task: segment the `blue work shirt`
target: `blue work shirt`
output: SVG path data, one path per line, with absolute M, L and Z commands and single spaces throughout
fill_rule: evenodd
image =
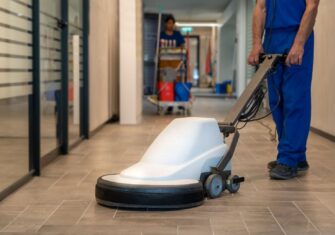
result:
M 303 16 L 306 9 L 306 0 L 266 0 L 266 19 L 265 28 L 268 29 L 272 28 L 273 29 L 286 28 L 295 27 L 299 27 Z
M 180 32 L 178 31 L 174 31 L 172 35 L 165 34 L 167 33 L 163 31 L 160 35 L 160 41 L 165 40 L 166 46 L 162 46 L 162 43 L 160 43 L 160 47 L 181 47 L 185 42 L 184 38 Z

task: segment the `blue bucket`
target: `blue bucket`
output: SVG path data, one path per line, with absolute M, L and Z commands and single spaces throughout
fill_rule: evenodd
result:
M 215 87 L 215 90 L 217 94 L 227 94 L 227 86 L 232 84 L 232 81 L 228 80 L 226 81 L 225 81 L 222 83 L 217 83 Z
M 192 87 L 192 83 L 186 82 L 188 83 L 176 82 L 175 85 L 175 101 L 185 102 L 189 101 L 190 97 L 190 91 Z
M 215 90 L 216 94 L 221 94 L 222 92 L 222 84 L 221 83 L 217 83 L 215 86 Z

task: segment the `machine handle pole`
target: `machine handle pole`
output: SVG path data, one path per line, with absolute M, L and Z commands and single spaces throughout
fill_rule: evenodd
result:
M 239 139 L 240 135 L 238 131 L 236 130 L 234 134 L 234 136 L 231 144 L 230 145 L 229 149 L 223 158 L 222 157 L 219 163 L 218 163 L 216 167 L 212 169 L 213 171 L 218 172 L 223 172 L 224 170 L 227 166 L 231 160 L 233 156 Z
M 253 97 L 258 88 L 265 79 L 270 71 L 275 69 L 279 62 L 283 61 L 283 59 L 287 57 L 283 55 L 272 54 L 274 55 L 262 55 L 260 59 L 261 63 L 256 73 L 253 78 L 235 104 L 222 123 L 219 123 L 220 129 L 228 126 L 233 128 L 237 124 L 240 117 L 246 107 Z

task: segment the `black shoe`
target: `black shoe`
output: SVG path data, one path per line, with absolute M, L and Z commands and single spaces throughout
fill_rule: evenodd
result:
M 296 177 L 297 175 L 297 168 L 293 168 L 285 165 L 279 164 L 277 164 L 275 168 L 273 168 L 270 172 L 270 176 L 272 179 L 285 180 L 291 179 Z
M 173 109 L 175 109 L 171 106 L 169 106 L 166 111 L 165 114 L 166 115 L 172 115 L 173 113 Z
M 309 169 L 309 165 L 307 161 L 301 161 L 303 162 L 299 162 L 297 166 L 297 171 L 299 172 L 303 172 L 308 170 Z M 277 161 L 273 161 L 269 162 L 267 166 L 269 170 L 270 170 L 274 169 L 277 165 Z

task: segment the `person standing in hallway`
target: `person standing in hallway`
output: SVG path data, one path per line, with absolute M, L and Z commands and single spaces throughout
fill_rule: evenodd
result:
M 254 10 L 253 21 L 253 48 L 248 58 L 249 65 L 259 65 L 259 57 L 261 53 L 270 54 L 288 54 L 285 63 L 280 64 L 275 72 L 268 76 L 269 100 L 272 113 L 276 126 L 279 140 L 277 160 L 269 163 L 270 177 L 273 179 L 280 179 L 285 180 L 293 178 L 297 176 L 298 172 L 308 170 L 309 166 L 306 157 L 306 146 L 310 128 L 311 116 L 311 86 L 313 70 L 314 42 L 314 35 L 313 30 L 318 10 L 319 0 L 257 0 L 256 6 Z M 265 32 L 264 42 L 261 41 Z
M 181 33 L 179 31 L 175 30 L 175 25 L 176 21 L 173 15 L 168 15 L 165 20 L 165 26 L 164 30 L 160 34 L 160 48 L 184 48 L 185 46 L 185 40 Z M 166 114 L 172 114 L 173 112 L 173 107 L 171 106 L 167 108 Z M 181 110 L 185 109 L 181 105 L 179 108 Z
M 165 29 L 160 34 L 160 47 L 163 48 L 177 48 L 184 47 L 185 45 L 185 40 L 181 33 L 179 31 L 175 30 L 175 25 L 176 21 L 173 15 L 170 15 L 166 17 L 165 22 Z

